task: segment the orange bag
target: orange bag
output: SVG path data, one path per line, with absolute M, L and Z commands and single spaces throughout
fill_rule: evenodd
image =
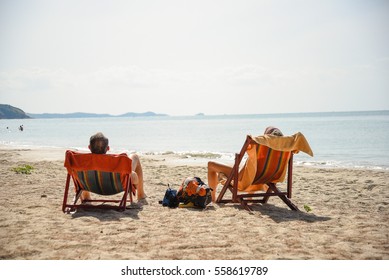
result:
M 211 193 L 212 189 L 207 185 L 198 177 L 187 177 L 183 182 L 179 188 L 177 195 L 180 202 L 185 204 L 192 203 L 194 206 L 204 208 L 211 202 Z

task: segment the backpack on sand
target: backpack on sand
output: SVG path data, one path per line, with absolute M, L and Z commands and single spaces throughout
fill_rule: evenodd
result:
M 177 195 L 177 190 L 171 189 L 170 186 L 169 186 L 165 193 L 165 195 L 162 201 L 159 203 L 170 208 L 174 208 L 178 207 L 179 203 L 179 201 Z

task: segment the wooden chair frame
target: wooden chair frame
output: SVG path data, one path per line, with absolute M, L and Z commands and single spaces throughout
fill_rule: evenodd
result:
M 218 203 L 240 203 L 242 207 L 249 211 L 252 211 L 252 208 L 247 203 L 267 203 L 271 196 L 277 196 L 292 210 L 297 211 L 298 209 L 296 205 L 292 203 L 291 199 L 292 195 L 292 183 L 293 161 L 293 152 L 292 152 L 288 161 L 287 168 L 288 168 L 287 175 L 287 188 L 286 192 L 282 192 L 277 188 L 276 183 L 268 182 L 265 184 L 268 186 L 268 190 L 264 192 L 259 191 L 254 193 L 238 193 L 238 187 L 239 167 L 242 160 L 247 149 L 250 144 L 259 145 L 249 136 L 247 136 L 246 140 L 239 154 L 235 154 L 235 162 L 232 171 L 228 176 L 226 181 L 216 201 Z M 224 196 L 227 190 L 230 190 L 232 194 L 232 199 L 223 199 Z
M 80 208 L 112 209 L 120 211 L 125 211 L 127 203 L 133 203 L 133 195 L 134 193 L 132 187 L 131 170 L 127 173 L 123 173 L 123 181 L 127 183 L 124 187 L 123 195 L 121 199 L 100 199 L 102 198 L 86 200 L 82 202 L 78 203 L 81 195 L 84 190 L 80 185 L 77 179 L 77 171 L 92 171 L 89 169 L 82 169 L 72 170 L 72 167 L 67 166 L 68 170 L 63 199 L 62 210 L 64 213 L 68 213 Z M 70 203 L 68 203 L 68 199 L 70 184 L 72 180 L 76 191 L 73 201 Z M 105 172 L 113 172 L 113 170 L 98 170 Z M 92 203 L 103 203 L 96 205 Z M 103 195 L 98 194 L 100 198 Z M 70 168 L 71 172 L 68 172 Z

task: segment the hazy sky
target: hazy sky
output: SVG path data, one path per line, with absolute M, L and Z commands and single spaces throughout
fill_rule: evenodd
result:
M 371 110 L 389 110 L 389 1 L 383 0 L 304 0 L 300 1 L 254 0 L 219 1 L 205 0 L 136 1 L 60 0 L 0 0 L 0 103 L 13 105 L 31 113 L 47 113 L 90 112 L 116 114 L 151 111 L 176 115 L 187 115 L 202 112 L 208 114 L 266 113 Z

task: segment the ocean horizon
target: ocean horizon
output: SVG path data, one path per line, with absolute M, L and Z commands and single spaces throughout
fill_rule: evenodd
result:
M 389 170 L 389 111 L 384 109 L 379 111 L 321 112 L 301 113 L 265 114 L 213 115 L 138 117 L 65 118 L 49 119 L 0 119 L 0 144 L 11 147 L 38 148 L 60 148 L 87 151 L 88 142 L 91 135 L 99 131 L 103 132 L 109 139 L 112 152 L 136 152 L 140 154 L 156 154 L 173 153 L 189 158 L 210 158 L 228 161 L 232 160 L 235 153 L 239 152 L 247 135 L 261 135 L 267 126 L 275 126 L 281 129 L 285 135 L 291 135 L 297 132 L 303 133 L 310 144 L 314 153 L 313 157 L 300 153 L 294 157 L 296 164 L 307 166 L 358 168 L 367 168 Z M 24 131 L 19 131 L 19 125 L 23 125 Z
M 207 114 L 199 111 L 198 113 L 189 115 L 170 115 L 166 113 L 149 111 L 145 112 L 129 112 L 118 114 L 99 113 L 89 112 L 82 112 L 60 113 L 25 113 L 33 119 L 46 119 L 79 118 L 120 118 L 124 117 L 135 118 L 140 118 L 147 117 L 145 118 L 160 117 L 277 117 L 281 117 L 312 116 L 321 116 L 324 114 L 351 115 L 356 114 L 360 115 L 361 114 L 378 114 L 380 113 L 387 114 L 389 110 L 364 110 L 360 111 L 334 111 L 312 112 L 297 112 L 275 113 L 254 113 L 246 114 L 248 113 L 226 114 Z

